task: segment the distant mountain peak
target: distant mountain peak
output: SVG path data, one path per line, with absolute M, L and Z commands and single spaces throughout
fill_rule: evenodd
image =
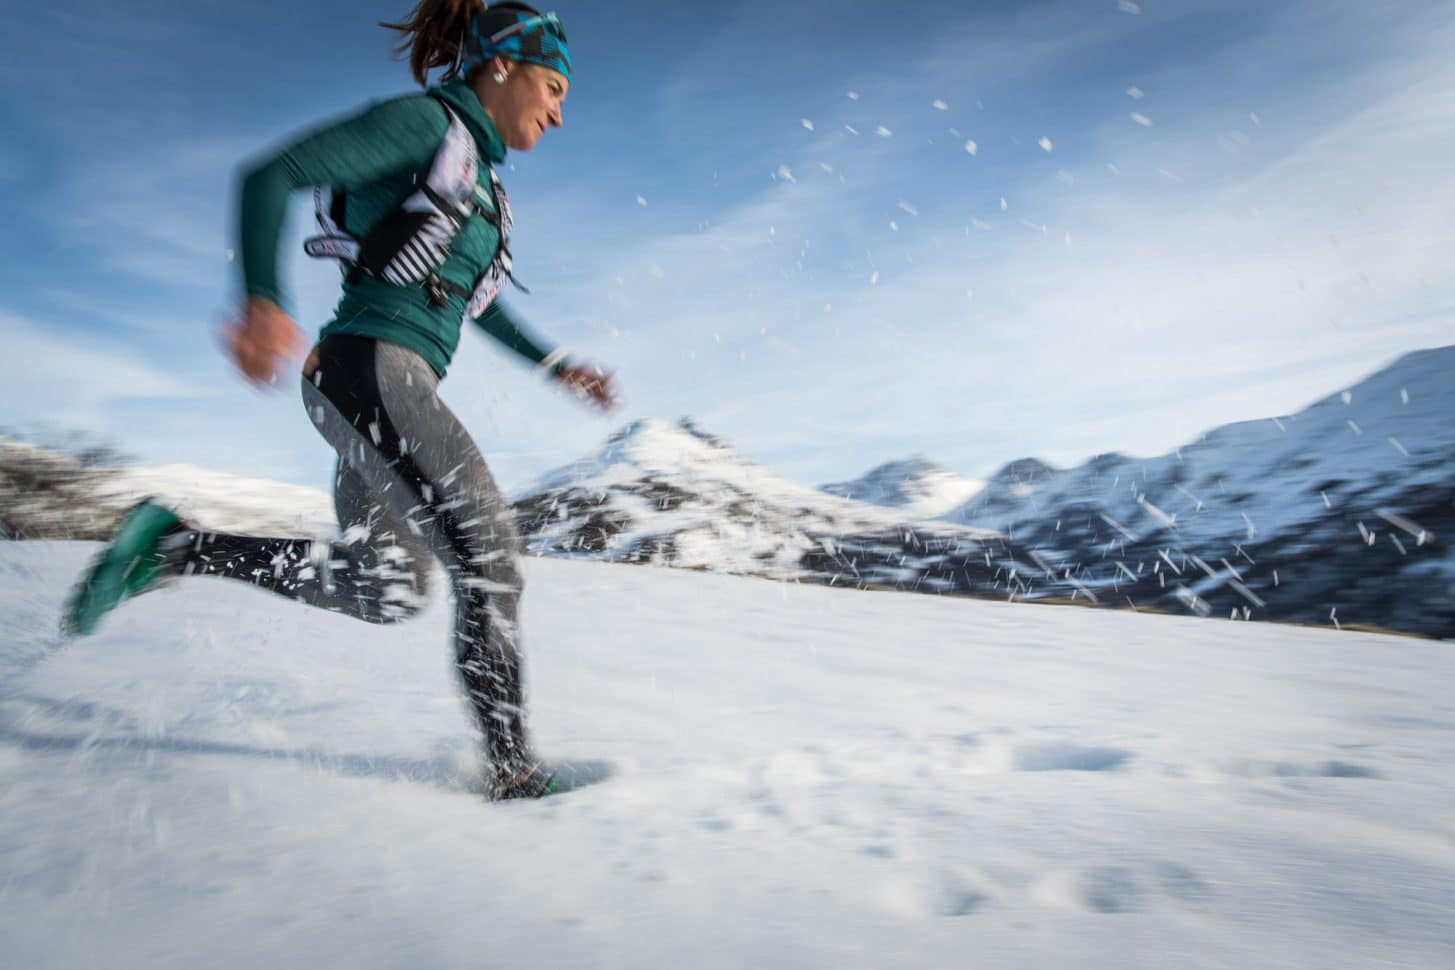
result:
M 915 455 L 906 459 L 894 460 L 877 466 L 859 478 L 848 482 L 832 483 L 821 486 L 819 490 L 839 497 L 902 510 L 916 518 L 934 518 L 966 501 L 984 486 L 983 482 L 962 477 L 946 470 L 922 455 Z
M 730 446 L 720 438 L 707 432 L 691 417 L 685 416 L 674 422 L 653 418 L 638 419 L 623 426 L 608 436 L 605 443 L 608 448 L 613 447 L 641 445 L 685 444 L 688 439 L 717 448 L 730 450 Z

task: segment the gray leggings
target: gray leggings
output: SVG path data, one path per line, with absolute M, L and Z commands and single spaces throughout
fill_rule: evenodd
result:
M 318 368 L 302 382 L 303 400 L 314 425 L 339 455 L 334 500 L 342 536 L 324 549 L 309 541 L 189 533 L 181 572 L 232 576 L 306 602 L 380 624 L 411 617 L 421 606 L 433 559 L 441 562 L 455 597 L 454 644 L 457 669 L 485 742 L 493 773 L 508 779 L 535 763 L 526 732 L 518 612 L 522 581 L 517 561 L 519 544 L 510 509 L 468 433 L 437 395 L 438 377 L 425 361 L 412 351 L 368 338 L 332 335 L 320 342 Z

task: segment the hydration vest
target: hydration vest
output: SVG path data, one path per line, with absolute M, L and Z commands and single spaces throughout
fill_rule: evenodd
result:
M 439 101 L 451 121 L 424 182 L 381 218 L 362 240 L 345 229 L 346 195 L 342 189 L 315 189 L 316 218 L 323 233 L 305 240 L 303 249 L 312 257 L 338 259 L 349 282 L 365 274 L 398 285 L 424 285 L 434 305 L 444 306 L 452 294 L 466 299 L 465 319 L 477 318 L 491 305 L 507 278 L 528 293 L 511 275 L 511 259 L 507 242 L 513 222 L 508 198 L 494 170 L 486 164 L 490 184 L 488 195 L 477 182 L 481 161 L 474 137 L 447 103 Z M 478 208 L 498 231 L 499 245 L 496 255 L 468 290 L 440 276 L 437 271 L 447 260 L 457 234 Z

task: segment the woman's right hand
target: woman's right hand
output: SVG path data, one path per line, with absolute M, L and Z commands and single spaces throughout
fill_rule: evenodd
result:
M 238 317 L 224 326 L 222 336 L 227 351 L 233 362 L 249 382 L 260 387 L 271 386 L 288 360 L 300 357 L 308 341 L 294 320 L 273 301 L 257 296 L 248 296 L 245 301 Z

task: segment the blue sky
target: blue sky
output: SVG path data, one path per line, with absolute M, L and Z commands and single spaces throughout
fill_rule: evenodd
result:
M 1065 465 L 1107 450 L 1160 454 L 1218 423 L 1290 412 L 1410 350 L 1454 342 L 1455 158 L 1455 12 L 1448 3 L 1051 0 L 1014 3 L 633 3 L 561 5 L 578 70 L 560 129 L 502 171 L 516 210 L 516 272 L 534 292 L 511 303 L 541 334 L 617 369 L 627 404 L 603 419 L 560 397 L 477 332 L 468 332 L 442 389 L 508 488 L 584 453 L 626 419 L 692 417 L 754 458 L 808 485 L 854 476 L 880 462 L 919 453 L 972 477 L 1029 454 Z M 377 21 L 402 16 L 407 2 L 135 2 L 124 5 L 68 1 L 35 8 L 7 27 L 0 67 L 0 332 L 11 355 L 0 392 L 0 424 L 24 431 L 88 429 L 148 462 L 189 462 L 231 472 L 324 485 L 332 456 L 303 416 L 294 387 L 258 394 L 231 375 L 214 333 L 235 299 L 230 211 L 236 166 L 302 128 L 411 88 Z M 309 332 L 328 320 L 338 274 L 297 251 L 312 217 L 300 196 L 286 255 L 293 309 Z

